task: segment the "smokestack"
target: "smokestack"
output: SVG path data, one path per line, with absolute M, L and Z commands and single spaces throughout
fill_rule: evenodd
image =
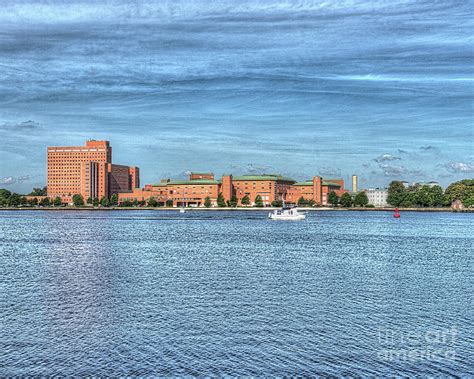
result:
M 358 179 L 357 175 L 352 175 L 352 192 L 354 193 L 358 192 Z

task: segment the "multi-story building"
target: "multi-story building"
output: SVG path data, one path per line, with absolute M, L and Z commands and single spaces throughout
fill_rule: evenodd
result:
M 48 147 L 47 154 L 47 190 L 49 198 L 60 197 L 63 202 L 71 203 L 73 195 L 80 194 L 86 199 L 93 198 L 110 197 L 111 194 L 121 192 L 132 192 L 134 188 L 139 187 L 139 168 L 112 164 L 112 149 L 108 141 L 102 141 L 88 140 L 84 146 L 66 146 Z
M 284 201 L 288 203 L 297 203 L 299 199 L 312 200 L 317 204 L 326 205 L 329 192 L 334 191 L 339 197 L 345 192 L 343 179 L 324 179 L 316 175 L 312 180 L 297 183 L 293 179 L 279 175 L 270 174 L 237 176 L 223 175 L 221 180 L 216 180 L 213 173 L 191 173 L 188 180 L 175 180 L 165 179 L 155 184 L 147 184 L 144 188 L 140 188 L 139 167 L 131 167 L 112 163 L 112 148 L 108 141 L 88 140 L 84 146 L 68 146 L 48 147 L 48 170 L 47 191 L 50 198 L 60 197 L 64 202 L 71 203 L 73 195 L 80 194 L 84 199 L 109 197 L 113 194 L 118 194 L 119 202 L 130 201 L 147 201 L 153 197 L 161 206 L 171 202 L 174 206 L 203 206 L 207 198 L 215 205 L 220 192 L 227 203 L 234 195 L 239 205 L 246 196 L 251 205 L 255 205 L 255 200 L 259 196 L 266 207 L 276 201 Z
M 261 197 L 264 205 L 269 205 L 276 200 L 286 200 L 287 193 L 291 187 L 295 182 L 295 180 L 279 175 L 246 175 L 242 176 L 231 177 L 231 185 L 240 205 L 242 200 L 246 195 L 250 200 L 250 204 L 254 206 L 257 195 Z
M 388 205 L 387 201 L 388 193 L 388 189 L 386 188 L 373 188 L 365 190 L 368 198 L 368 203 L 375 206 L 376 207 L 383 207 Z
M 308 181 L 294 183 L 291 187 L 285 200 L 289 203 L 297 203 L 300 198 L 307 200 L 313 200 L 315 204 L 324 205 L 328 205 L 328 194 L 333 191 L 340 197 L 344 193 L 348 191 L 344 189 L 344 181 L 341 179 L 329 179 L 323 180 L 323 178 L 319 176 L 315 176 L 312 180 L 306 180 Z
M 260 196 L 265 206 L 269 206 L 274 200 L 283 200 L 288 203 L 296 204 L 301 197 L 307 200 L 313 200 L 316 204 L 327 205 L 327 199 L 329 192 L 334 191 L 339 197 L 345 192 L 343 179 L 336 179 L 324 180 L 317 175 L 310 181 L 296 183 L 293 179 L 277 175 L 247 175 L 241 176 L 223 175 L 221 180 L 215 180 L 213 173 L 203 174 L 190 173 L 189 180 L 174 180 L 166 179 L 154 184 L 148 184 L 142 189 L 136 189 L 131 193 L 119 193 L 119 201 L 148 201 L 152 196 L 161 206 L 171 201 L 174 206 L 181 206 L 184 202 L 184 206 L 203 206 L 207 196 L 213 205 L 217 204 L 217 196 L 221 192 L 225 201 L 230 201 L 233 195 L 237 198 L 238 204 L 242 206 L 242 199 L 247 196 L 250 201 L 250 205 L 255 205 L 256 196 Z

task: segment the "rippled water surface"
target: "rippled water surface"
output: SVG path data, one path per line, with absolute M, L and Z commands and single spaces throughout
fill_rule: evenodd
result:
M 105 376 L 252 375 L 256 376 L 293 375 L 473 375 L 473 315 L 472 311 L 474 214 L 430 213 L 404 213 L 399 221 L 386 212 L 313 212 L 302 222 L 271 222 L 261 212 L 189 212 L 185 214 L 164 211 L 66 212 L 21 211 L 0 213 L 0 376 L 23 375 L 101 375 Z

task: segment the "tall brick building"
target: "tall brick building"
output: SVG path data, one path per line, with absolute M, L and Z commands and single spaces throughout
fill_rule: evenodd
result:
M 47 156 L 47 190 L 49 198 L 61 197 L 62 201 L 68 203 L 72 202 L 72 196 L 79 193 L 86 199 L 90 197 L 95 198 L 110 197 L 113 193 L 130 192 L 139 187 L 139 171 L 138 167 L 132 167 L 112 164 L 112 148 L 108 141 L 102 141 L 88 140 L 84 146 L 64 146 L 48 147 Z

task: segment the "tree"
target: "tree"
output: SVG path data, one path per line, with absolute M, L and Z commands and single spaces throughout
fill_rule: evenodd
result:
M 401 206 L 401 204 L 404 200 L 405 197 L 407 193 L 407 191 L 405 187 L 401 181 L 393 181 L 389 184 L 387 200 L 388 204 L 389 204 L 396 207 Z
M 305 207 L 307 203 L 304 197 L 302 195 L 298 200 L 297 205 L 300 207 Z
M 94 199 L 93 197 L 92 204 L 94 207 L 98 207 L 99 203 L 99 199 L 96 197 Z
M 20 201 L 20 205 L 23 206 L 28 204 L 28 200 L 27 199 L 25 196 L 22 196 Z
M 7 206 L 8 204 L 9 197 L 11 196 L 11 192 L 5 189 L 0 189 L 0 206 Z
M 50 206 L 50 199 L 47 197 L 46 197 L 42 199 L 41 200 L 39 203 L 40 206 Z
M 231 198 L 230 203 L 231 207 L 237 207 L 238 203 L 238 200 L 236 195 L 234 193 Z
M 21 203 L 21 195 L 20 195 L 16 193 L 12 193 L 8 199 L 8 206 L 13 207 L 18 207 Z
M 206 208 L 210 208 L 212 204 L 210 199 L 209 196 L 205 198 L 204 205 Z
M 257 195 L 255 199 L 255 206 L 258 207 L 264 207 L 264 204 L 260 195 Z
M 272 201 L 271 205 L 273 206 L 271 207 L 282 207 L 283 203 L 282 200 L 276 200 Z
M 250 197 L 247 195 L 245 195 L 241 200 L 241 204 L 244 205 L 249 205 L 250 203 Z
M 172 199 L 168 199 L 166 202 L 166 206 L 169 207 L 173 207 L 173 201 Z
M 158 202 L 156 201 L 154 197 L 150 197 L 150 199 L 148 201 L 148 206 L 151 207 L 156 207 L 158 206 Z
M 462 202 L 464 206 L 469 207 L 474 206 L 474 179 L 466 179 L 451 184 L 448 186 L 444 194 L 445 200 L 445 205 L 450 205 L 453 201 L 458 200 Z
M 11 195 L 11 192 L 5 189 L 0 189 L 0 198 L 3 199 L 7 200 Z
M 347 208 L 352 206 L 353 202 L 351 195 L 347 192 L 346 192 L 341 196 L 340 201 L 340 203 L 342 206 Z
M 223 195 L 220 191 L 217 198 L 217 203 L 218 207 L 226 207 L 226 203 Z
M 28 200 L 28 204 L 32 205 L 30 206 L 34 206 L 38 205 L 38 200 L 35 196 L 35 198 Z
M 82 195 L 80 194 L 74 194 L 72 198 L 73 204 L 74 206 L 79 207 L 83 206 L 84 204 L 84 199 Z
M 130 201 L 126 200 L 122 202 L 118 205 L 121 207 L 131 207 L 132 205 L 132 203 Z
M 328 201 L 331 205 L 336 206 L 337 206 L 339 201 L 339 197 L 337 195 L 334 191 L 330 191 L 328 195 Z
M 47 187 L 42 187 L 44 188 L 33 188 L 33 189 L 29 195 L 32 196 L 47 196 Z
M 137 199 L 135 199 L 132 204 L 134 204 L 132 205 L 136 207 L 140 204 L 139 203 Z
M 89 204 L 93 204 L 93 198 L 92 197 L 88 197 L 86 203 Z
M 100 203 L 102 207 L 108 207 L 109 205 L 109 199 L 107 197 L 103 196 L 100 200 Z
M 118 199 L 118 194 L 114 193 L 110 198 L 109 205 L 112 206 L 116 206 L 118 205 L 119 197 Z
M 360 191 L 362 192 L 357 193 L 354 199 L 354 203 L 356 206 L 360 206 L 362 207 L 367 205 L 368 203 L 368 199 L 367 195 L 364 191 Z
M 53 201 L 53 205 L 56 206 L 60 206 L 62 205 L 62 201 L 60 197 L 56 197 Z
M 444 194 L 443 190 L 440 186 L 436 185 L 431 188 L 431 192 L 433 197 L 433 202 L 432 206 L 442 206 L 444 202 Z

